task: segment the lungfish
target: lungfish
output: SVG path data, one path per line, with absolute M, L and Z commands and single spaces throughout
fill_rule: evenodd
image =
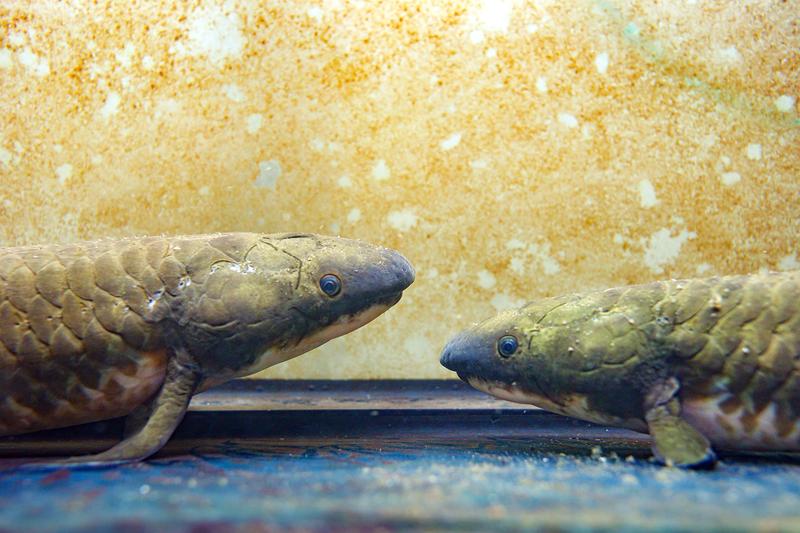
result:
M 655 458 L 666 464 L 689 467 L 711 466 L 715 460 L 714 449 L 800 451 L 800 271 L 752 275 L 664 281 L 544 299 L 500 314 L 457 335 L 444 348 L 440 362 L 476 388 L 503 399 L 535 405 L 550 411 L 596 423 L 627 428 L 651 434 Z
M 414 269 L 398 252 L 358 241 L 307 234 L 275 234 L 233 233 L 174 237 L 151 237 L 0 249 L 0 435 L 11 435 L 126 416 L 126 438 L 108 451 L 67 461 L 100 464 L 141 460 L 161 449 L 181 420 L 193 394 L 236 377 L 251 374 L 301 354 L 370 322 L 400 300 L 402 292 L 414 281 Z

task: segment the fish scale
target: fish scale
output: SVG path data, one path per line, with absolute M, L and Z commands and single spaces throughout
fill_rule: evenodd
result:
M 41 246 L 0 249 L 0 390 L 8 391 L 0 406 L 0 435 L 89 421 L 124 415 L 155 392 L 163 380 L 166 362 L 162 322 L 167 314 L 162 300 L 156 305 L 149 305 L 159 293 L 178 295 L 181 280 L 191 272 L 198 276 L 209 270 L 209 265 L 222 259 L 234 262 L 255 241 L 255 235 L 216 235 L 178 238 L 149 237 L 140 239 L 106 240 L 85 245 Z
M 145 290 L 140 281 L 123 269 L 123 262 L 132 265 L 129 270 L 144 275 L 143 261 L 148 246 L 158 246 L 165 239 L 153 238 L 136 241 L 101 241 L 89 247 L 27 247 L 6 249 L 0 252 L 0 389 L 8 392 L 0 405 L 0 435 L 121 415 L 154 393 L 164 377 L 165 355 L 156 321 L 144 311 Z M 151 279 L 150 290 L 163 287 L 163 282 L 154 288 Z
M 650 337 L 676 360 L 675 371 L 681 382 L 681 396 L 698 423 L 708 426 L 720 403 L 725 402 L 727 435 L 717 435 L 717 440 L 729 446 L 738 438 L 751 438 L 758 429 L 764 434 L 757 441 L 765 448 L 784 444 L 781 440 L 795 430 L 800 413 L 800 403 L 786 399 L 800 397 L 800 301 L 800 272 L 788 272 L 698 280 L 676 280 L 654 284 L 663 291 L 664 297 L 650 308 L 648 324 L 652 325 L 660 315 L 671 319 L 671 331 L 664 333 L 650 328 Z M 767 413 L 770 406 L 769 414 L 773 419 L 759 425 L 759 416 Z M 614 352 L 608 352 L 607 360 L 617 365 Z M 632 286 L 628 290 L 635 294 L 642 288 Z M 739 418 L 740 424 L 730 423 L 733 417 Z M 767 431 L 765 425 L 774 426 L 774 432 Z
M 757 415 L 770 403 L 789 393 L 800 393 L 793 390 L 795 382 L 787 379 L 799 373 L 798 362 L 800 355 L 800 300 L 795 298 L 800 291 L 800 273 L 789 272 L 699 280 L 675 280 L 651 285 L 664 297 L 651 306 L 645 323 L 637 322 L 636 327 L 647 329 L 652 340 L 677 361 L 676 368 L 682 384 L 682 394 L 687 398 L 704 397 L 713 394 L 729 394 L 736 401 L 745 406 L 746 414 Z M 797 418 L 800 414 L 800 405 L 791 406 L 784 404 L 778 411 L 778 417 Z M 670 319 L 669 331 L 661 331 L 651 327 L 660 316 Z M 617 352 L 608 351 L 604 363 L 619 364 Z M 618 313 L 636 315 L 627 312 L 635 303 L 616 308 Z M 636 295 L 643 287 L 632 287 L 627 290 Z M 605 321 L 613 321 L 614 314 L 610 313 Z
M 125 439 L 105 452 L 60 463 L 103 464 L 141 460 L 160 450 L 182 419 L 194 393 L 234 378 L 249 375 L 299 355 L 370 322 L 399 301 L 403 291 L 414 281 L 414 268 L 396 251 L 354 240 L 305 234 L 226 233 L 209 235 L 131 238 L 65 245 L 0 248 L 0 436 L 65 426 L 132 414 Z M 323 278 L 336 284 L 335 294 L 322 287 Z
M 507 399 L 529 403 L 585 420 L 649 431 L 654 437 L 657 455 L 675 464 L 702 465 L 714 458 L 709 444 L 736 449 L 800 450 L 800 270 L 696 279 L 670 280 L 538 300 L 518 309 L 506 311 L 457 335 L 444 349 L 441 362 L 475 387 Z M 503 353 L 498 342 L 505 336 L 512 336 L 521 346 L 512 353 Z

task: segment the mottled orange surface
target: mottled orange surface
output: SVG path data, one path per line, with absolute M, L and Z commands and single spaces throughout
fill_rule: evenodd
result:
M 418 280 L 398 307 L 366 328 L 267 373 L 276 377 L 444 377 L 436 355 L 450 333 L 499 309 L 532 298 L 574 290 L 670 277 L 797 268 L 800 251 L 800 31 L 797 2 L 658 1 L 402 2 L 26 2 L 9 0 L 0 4 L 0 238 L 5 245 L 135 234 L 303 230 L 361 238 L 401 249 L 418 267 Z

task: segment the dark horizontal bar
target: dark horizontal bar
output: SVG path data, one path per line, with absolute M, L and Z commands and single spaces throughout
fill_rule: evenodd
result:
M 235 449 L 264 452 L 290 448 L 304 449 L 308 448 L 356 446 L 362 450 L 413 449 L 421 447 L 462 447 L 475 448 L 487 446 L 548 447 L 561 451 L 575 447 L 590 450 L 594 445 L 622 450 L 626 453 L 645 452 L 647 437 L 624 430 L 598 426 L 542 411 L 432 410 L 350 410 L 340 411 L 323 410 L 303 411 L 245 411 L 189 412 L 161 455 L 225 452 Z M 4 438 L 0 439 L 0 457 L 67 455 L 97 452 L 108 448 L 118 441 L 122 434 L 123 420 L 118 419 L 109 421 Z
M 572 448 L 585 451 L 598 445 L 628 454 L 646 453 L 647 437 L 625 430 L 602 427 L 516 404 L 499 401 L 475 391 L 459 382 L 445 381 L 272 381 L 242 380 L 199 395 L 193 402 L 191 410 L 160 455 L 224 452 L 233 450 L 266 453 L 277 450 L 356 446 L 364 450 L 394 450 L 412 451 L 421 447 L 475 447 L 498 446 L 550 448 L 561 451 Z M 117 419 L 78 426 L 9 437 L 0 439 L 0 457 L 25 457 L 90 453 L 109 448 L 122 437 L 123 419 Z

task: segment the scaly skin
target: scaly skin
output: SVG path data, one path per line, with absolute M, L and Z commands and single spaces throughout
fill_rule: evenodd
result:
M 475 386 L 494 394 L 586 420 L 652 432 L 667 427 L 662 448 L 655 451 L 670 462 L 669 452 L 688 444 L 667 444 L 675 435 L 694 430 L 716 446 L 732 449 L 800 450 L 800 271 L 742 276 L 667 281 L 542 300 L 502 314 L 458 335 L 445 347 L 441 363 Z M 519 348 L 506 358 L 498 353 L 497 341 L 507 334 L 518 340 Z M 688 424 L 681 432 L 674 429 L 680 424 Z
M 76 424 L 128 414 L 157 395 L 178 396 L 187 402 L 193 392 L 237 376 L 248 374 L 299 354 L 366 323 L 396 302 L 413 279 L 413 269 L 397 252 L 355 241 L 310 235 L 271 235 L 233 233 L 227 234 L 106 240 L 59 246 L 36 246 L 0 249 L 0 436 Z M 320 290 L 319 280 L 325 274 L 336 274 L 342 285 L 340 293 L 330 297 Z M 164 380 L 172 360 L 175 364 L 176 385 L 171 391 Z

